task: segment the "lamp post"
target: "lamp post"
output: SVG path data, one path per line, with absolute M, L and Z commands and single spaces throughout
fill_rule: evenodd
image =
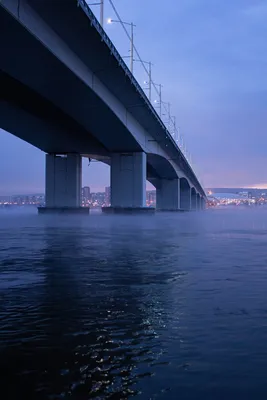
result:
M 149 99 L 151 103 L 151 96 L 152 80 L 152 63 L 150 62 L 148 62 L 149 68 L 149 79 L 148 83 L 149 95 Z
M 154 83 L 155 86 L 159 87 L 159 113 L 161 119 L 162 116 L 162 86 L 163 88 L 162 84 L 158 84 Z M 155 103 L 157 103 L 157 100 L 155 100 Z
M 180 138 L 180 127 L 178 127 L 177 136 L 177 141 L 178 147 L 180 144 L 179 145 Z
M 136 27 L 136 25 L 131 22 L 131 23 L 118 20 L 114 20 L 110 18 L 107 20 L 108 24 L 116 23 L 120 23 L 123 25 L 131 26 L 130 27 L 130 32 L 131 30 L 130 39 L 130 70 L 133 75 L 133 70 L 134 52 L 134 27 Z
M 180 135 L 180 148 L 182 152 L 183 154 L 184 152 L 184 140 L 182 135 Z
M 175 141 L 178 139 L 175 137 L 176 133 L 176 116 L 172 116 L 171 118 L 173 122 L 174 136 Z
M 100 22 L 103 29 L 104 19 L 104 0 L 101 0 L 100 5 Z
M 100 7 L 100 23 L 103 29 L 104 19 L 104 0 L 100 0 L 100 2 L 96 3 L 87 4 L 90 6 L 94 6 L 99 5 Z
M 173 123 L 174 133 L 174 139 L 178 147 L 179 147 L 180 131 L 180 127 L 177 128 L 176 125 L 176 116 L 172 116 Z
M 145 61 L 141 60 L 133 60 L 136 62 L 140 62 L 148 65 L 149 66 L 148 77 L 148 82 L 146 81 L 144 81 L 144 84 L 148 84 L 148 89 L 149 93 L 148 97 L 150 102 L 151 102 L 151 98 L 152 84 L 152 65 L 154 65 L 150 62 Z
M 168 129 L 170 129 L 171 117 L 170 112 L 171 104 L 169 102 L 165 102 L 161 101 L 161 103 L 167 105 L 168 109 L 168 120 L 167 125 L 168 123 Z M 161 115 L 165 115 L 167 114 L 163 114 Z

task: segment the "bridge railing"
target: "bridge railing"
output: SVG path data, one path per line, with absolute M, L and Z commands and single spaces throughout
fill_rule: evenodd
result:
M 85 0 L 77 0 L 77 6 L 80 6 L 89 19 L 92 26 L 97 30 L 101 37 L 101 40 L 105 42 L 109 48 L 111 53 L 117 60 L 119 65 L 124 71 L 124 72 L 128 77 L 131 82 L 139 93 L 142 99 L 153 115 L 155 117 L 168 138 L 177 149 L 181 156 L 188 166 L 193 178 L 199 185 L 201 188 L 201 185 L 193 170 L 188 159 L 181 149 L 155 109 L 151 102 L 150 102 L 143 89 L 138 82 L 128 67 L 124 60 L 107 34 L 101 25 L 93 12 Z M 141 59 L 137 50 L 134 45 L 134 48 L 141 62 Z M 143 65 L 144 69 L 148 73 L 147 69 L 145 65 Z M 155 84 L 153 82 L 151 83 L 155 86 L 155 90 L 158 91 Z

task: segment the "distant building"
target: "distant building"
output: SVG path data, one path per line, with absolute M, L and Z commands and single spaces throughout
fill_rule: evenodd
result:
M 8 203 L 8 205 L 11 201 L 11 197 L 9 196 L 0 196 L 0 204 L 4 204 Z
M 154 206 L 152 207 L 156 206 L 156 190 L 151 190 L 153 191 L 147 191 L 146 194 L 146 200 L 147 206 Z
M 19 206 L 30 205 L 39 205 L 44 204 L 45 200 L 45 198 L 44 194 L 37 194 L 33 195 L 22 195 L 4 196 L 0 196 L 0 205 L 4 205 L 6 204 Z
M 241 191 L 243 192 L 239 192 L 238 195 L 244 198 L 250 198 L 248 196 L 248 192 L 246 191 Z
M 82 203 L 85 205 L 88 205 L 91 199 L 90 187 L 85 186 L 85 187 L 82 188 L 82 192 L 81 195 L 82 199 Z
M 250 205 L 255 204 L 255 198 L 249 198 L 249 196 L 248 192 L 241 192 L 237 193 L 215 193 L 214 196 L 216 199 L 218 205 L 233 205 L 237 206 L 242 205 Z
M 90 206 L 93 207 L 102 207 L 105 203 L 105 193 L 103 192 L 97 192 L 95 193 L 91 193 L 91 199 Z
M 110 206 L 111 200 L 111 192 L 110 185 L 109 187 L 105 187 L 105 204 L 106 206 Z

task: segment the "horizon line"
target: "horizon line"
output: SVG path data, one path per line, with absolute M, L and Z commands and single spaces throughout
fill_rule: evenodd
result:
M 218 187 L 213 186 L 213 187 L 210 186 L 203 189 L 206 191 L 206 190 L 223 189 L 241 189 L 260 190 L 266 190 L 267 188 L 267 187 L 252 187 L 240 186 L 236 187 L 230 186 L 216 186 Z M 25 195 L 23 196 L 32 195 L 45 195 L 45 192 L 39 192 L 35 191 L 37 192 L 27 192 L 21 193 L 17 192 L 9 193 L 0 193 L 0 196 L 18 196 Z M 105 193 L 105 188 L 111 186 L 106 186 L 101 190 L 94 190 L 90 193 Z M 146 192 L 154 191 L 157 189 L 146 189 Z M 88 187 L 91 189 L 90 186 L 84 186 L 81 188 Z

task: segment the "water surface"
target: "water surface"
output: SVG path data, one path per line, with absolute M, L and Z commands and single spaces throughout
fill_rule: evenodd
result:
M 134 397 L 141 399 L 267 399 L 267 209 L 208 210 L 202 213 L 160 214 L 154 216 L 126 217 L 94 215 L 87 217 L 57 217 L 37 216 L 34 212 L 0 211 L 0 391 L 2 399 L 126 399 Z

